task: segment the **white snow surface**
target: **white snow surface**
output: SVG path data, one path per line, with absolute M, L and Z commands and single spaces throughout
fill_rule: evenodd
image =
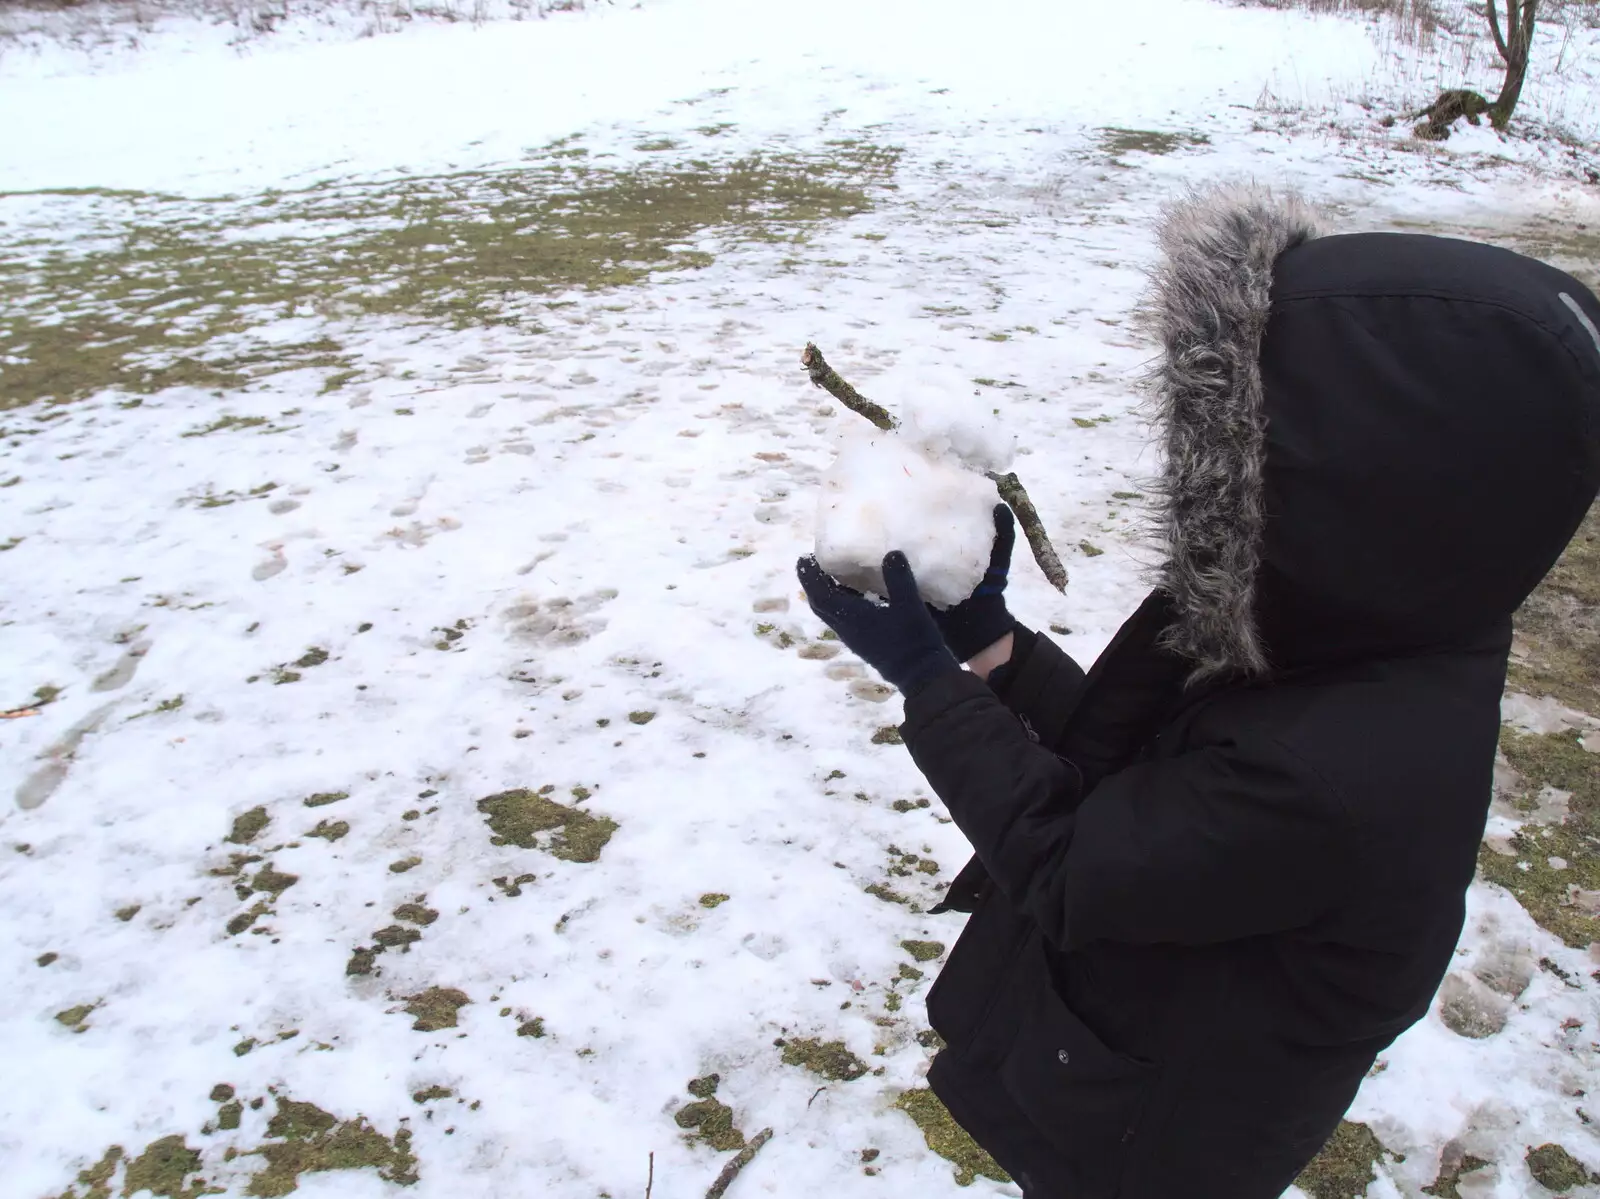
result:
M 420 1179 L 406 1191 L 368 1171 L 305 1174 L 299 1193 L 315 1196 L 702 1196 L 728 1156 L 683 1139 L 689 1079 L 715 1072 L 733 1116 L 774 1135 L 729 1190 L 732 1197 L 1017 1194 L 983 1177 L 964 1193 L 894 1100 L 920 1083 L 931 1053 L 917 1039 L 936 960 L 909 977 L 904 940 L 955 942 L 961 917 L 925 914 L 969 849 L 902 749 L 873 740 L 901 714 L 894 698 L 805 610 L 793 561 L 815 545 L 817 495 L 845 430 L 870 441 L 860 421 L 812 387 L 797 362 L 814 340 L 848 380 L 893 403 L 898 359 L 977 391 L 1003 438 L 935 451 L 1016 465 L 1072 579 L 1063 598 L 1019 549 L 1008 597 L 1087 665 L 1143 595 L 1142 482 L 1155 467 L 1132 384 L 1154 351 L 1128 331 L 1161 203 L 1187 185 L 1237 175 L 1305 189 L 1349 229 L 1399 224 L 1513 234 L 1530 222 L 1600 223 L 1585 150 L 1548 138 L 1464 132 L 1443 147 L 1419 147 L 1375 122 L 1422 100 L 1458 45 L 1399 45 L 1382 25 L 1191 0 L 661 0 L 537 22 L 415 24 L 382 38 L 264 38 L 238 49 L 197 25 L 89 55 L 48 45 L 0 57 L 0 242 L 5 256 L 82 255 L 120 238 L 142 203 L 255 205 L 275 192 L 472 171 L 509 172 L 530 148 L 580 134 L 593 160 L 617 166 L 761 151 L 826 154 L 842 140 L 899 148 L 892 187 L 871 187 L 873 206 L 767 240 L 734 237 L 719 225 L 688 243 L 711 260 L 699 269 L 533 299 L 540 320 L 520 326 L 456 327 L 305 304 L 255 313 L 253 334 L 282 346 L 334 335 L 356 362 L 355 378 L 298 369 L 218 392 L 109 390 L 70 404 L 0 412 L 0 708 L 34 710 L 36 687 L 62 688 L 33 714 L 0 720 L 0 1196 L 60 1196 L 108 1148 L 182 1135 L 225 1194 L 244 1195 L 278 1095 L 412 1134 Z M 1597 1170 L 1594 961 L 1537 928 L 1505 892 L 1475 883 L 1454 975 L 1486 962 L 1534 963 L 1502 1031 L 1481 1041 L 1449 1032 L 1436 1010 L 1386 1053 L 1351 1112 L 1407 1158 L 1384 1164 L 1368 1196 L 1420 1195 L 1449 1140 L 1490 1161 L 1476 1199 L 1536 1194 L 1526 1147 L 1557 1141 Z M 618 826 L 596 862 L 555 857 L 549 830 L 530 848 L 495 842 L 478 802 L 515 788 L 549 796 Z M 1580 126 L 1596 114 L 1593 32 L 1541 28 L 1529 117 Z M 851 1082 L 785 1065 L 775 1039 L 842 1040 L 869 1071 Z M 439 916 L 376 958 L 377 974 L 346 975 L 399 904 L 422 902 Z M 455 987 L 468 998 L 456 1027 L 419 1032 L 407 996 Z M 248 1099 L 241 1126 L 216 1130 L 215 1084 Z M 259 805 L 271 821 L 248 846 L 223 839 Z M 262 870 L 293 885 L 239 898 Z M 1116 130 L 1174 135 L 1165 154 Z M 1493 91 L 1483 51 L 1463 69 Z

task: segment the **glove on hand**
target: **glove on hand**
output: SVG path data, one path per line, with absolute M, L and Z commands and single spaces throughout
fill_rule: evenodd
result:
M 923 602 L 905 553 L 895 550 L 883 558 L 883 571 L 889 601 L 884 604 L 874 603 L 864 595 L 837 582 L 822 569 L 813 555 L 799 559 L 796 570 L 813 612 L 830 626 L 851 651 L 872 666 L 887 682 L 908 696 L 943 673 L 960 670 L 960 665 L 947 649 L 927 605 Z
M 1018 626 L 1018 621 L 1010 614 L 1003 596 L 1016 535 L 1015 522 L 1010 508 L 1003 503 L 996 505 L 993 511 L 996 533 L 988 569 L 970 597 L 947 610 L 930 609 L 948 647 L 959 661 L 969 661 Z

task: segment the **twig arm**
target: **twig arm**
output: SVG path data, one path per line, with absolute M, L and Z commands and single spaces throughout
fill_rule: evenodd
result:
M 828 365 L 820 351 L 813 343 L 807 343 L 801 361 L 814 385 L 821 387 L 846 407 L 864 417 L 881 430 L 892 431 L 898 423 L 887 410 L 863 396 Z
M 1037 511 L 1017 475 L 988 473 L 987 477 L 995 483 L 1000 496 L 1013 511 L 1022 527 L 1036 562 L 1052 586 L 1064 593 L 1068 580 L 1067 573 L 1052 544 Z M 813 383 L 824 389 L 846 407 L 865 418 L 882 430 L 889 431 L 897 427 L 897 423 L 887 410 L 867 399 L 828 365 L 819 349 L 812 343 L 807 343 L 801 361 Z
M 1054 549 L 1038 513 L 1016 473 L 1001 475 L 989 472 L 988 477 L 995 482 L 1000 496 L 1012 510 L 1024 532 L 1036 562 L 1052 586 L 1064 594 L 1068 580 L 1067 572 Z

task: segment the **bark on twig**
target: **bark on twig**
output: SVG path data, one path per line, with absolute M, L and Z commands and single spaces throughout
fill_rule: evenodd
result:
M 760 1132 L 728 1162 L 706 1194 L 706 1199 L 721 1199 L 738 1174 L 773 1135 L 772 1128 L 766 1128 Z
M 1036 509 L 1017 475 L 1013 473 L 999 475 L 991 472 L 987 476 L 995 482 L 1000 496 L 1012 510 L 1025 535 L 1036 562 L 1052 586 L 1064 594 L 1068 580 L 1066 570 L 1055 551 Z
M 1052 586 L 1064 593 L 1068 579 L 1067 573 L 1044 528 L 1038 513 L 1016 473 L 1002 475 L 990 473 L 986 476 L 995 482 L 1000 497 L 1012 510 L 1024 532 L 1036 562 Z M 827 364 L 820 350 L 812 343 L 807 343 L 801 361 L 813 383 L 825 389 L 846 407 L 864 417 L 880 429 L 890 431 L 897 427 L 897 422 L 887 410 L 863 396 Z
M 848 408 L 864 417 L 880 429 L 891 432 L 898 424 L 887 410 L 864 397 L 828 365 L 815 344 L 807 343 L 801 361 L 806 368 L 813 384 L 823 388 Z
M 653 1151 L 649 1153 L 649 1170 L 645 1199 L 651 1199 L 653 1188 L 653 1174 L 654 1156 Z

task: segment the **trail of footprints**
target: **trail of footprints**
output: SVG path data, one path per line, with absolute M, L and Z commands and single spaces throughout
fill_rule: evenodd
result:
M 857 661 L 833 661 L 844 653 L 844 647 L 831 632 L 825 632 L 820 639 L 812 641 L 792 622 L 779 623 L 780 618 L 791 608 L 788 597 L 777 596 L 757 599 L 751 607 L 758 618 L 754 630 L 756 636 L 775 648 L 786 651 L 793 649 L 801 660 L 825 662 L 824 675 L 831 680 L 846 683 L 848 692 L 853 698 L 873 703 L 884 703 L 894 694 L 893 688 L 869 676 L 865 667 Z

